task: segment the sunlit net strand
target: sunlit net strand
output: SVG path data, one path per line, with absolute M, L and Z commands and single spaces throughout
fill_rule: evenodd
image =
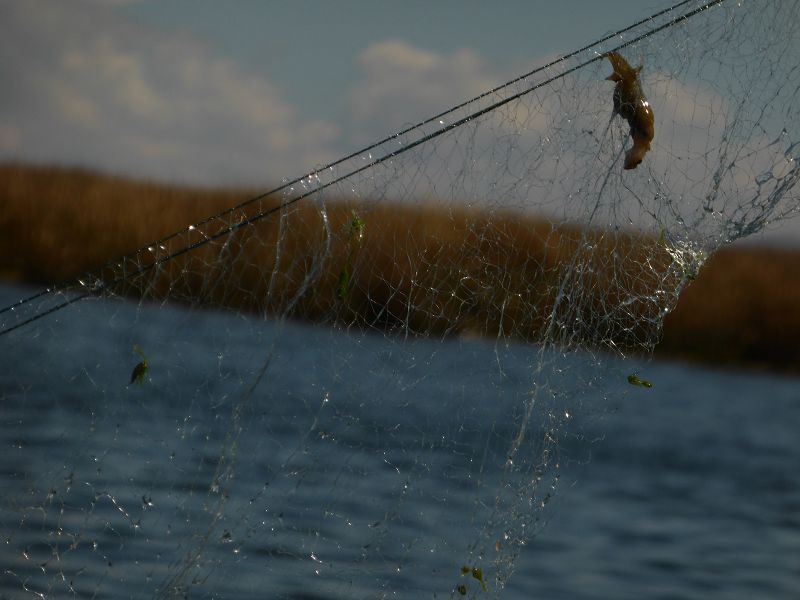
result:
M 49 288 L 0 309 L 0 314 L 17 309 L 46 295 L 68 291 L 74 288 L 89 289 L 46 309 L 41 309 L 32 316 L 0 330 L 0 337 L 88 297 L 101 296 L 107 288 L 111 288 L 124 281 L 144 274 L 156 267 L 272 215 L 291 205 L 375 167 L 410 150 L 558 80 L 601 59 L 603 55 L 598 55 L 512 95 L 444 126 L 335 179 L 321 184 L 312 190 L 294 197 L 273 208 L 258 213 L 165 256 L 143 265 L 139 258 L 173 239 L 185 235 L 185 231 L 178 231 L 132 253 L 119 261 L 114 261 L 99 270 L 99 274 L 124 262 L 135 262 L 141 266 L 109 281 L 93 275 L 62 285 Z M 679 8 L 693 0 L 685 0 L 615 32 L 462 103 L 324 166 L 317 170 L 287 182 L 276 188 L 258 195 L 218 214 L 194 224 L 190 229 L 199 230 L 204 225 L 232 214 L 252 204 L 290 188 L 303 181 L 318 178 L 318 174 L 359 156 L 369 155 L 370 151 L 421 128 L 465 107 L 561 63 L 568 59 Z M 695 16 L 726 0 L 713 0 L 615 47 L 611 51 L 617 51 Z

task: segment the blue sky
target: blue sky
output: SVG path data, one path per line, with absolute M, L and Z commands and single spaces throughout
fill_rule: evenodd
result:
M 3 0 L 0 4 L 0 162 L 17 161 L 85 167 L 121 175 L 182 184 L 268 189 L 283 180 L 297 177 L 533 69 L 674 4 L 674 0 L 592 0 L 479 2 L 472 0 L 404 1 L 236 0 Z M 657 75 L 655 61 L 647 60 L 650 92 L 662 94 L 659 115 L 669 115 L 672 122 L 706 126 L 711 118 L 724 123 L 725 109 L 701 118 L 692 107 L 709 91 Z M 662 130 L 659 140 L 681 145 L 679 138 Z M 800 239 L 781 226 L 783 239 Z M 688 105 L 679 99 L 687 93 L 693 94 Z M 597 81 L 602 82 L 604 70 L 598 66 Z M 673 47 L 673 65 L 681 65 Z
M 500 3 L 465 1 L 348 2 L 231 0 L 223 3 L 203 0 L 11 0 L 0 5 L 0 76 L 7 91 L 0 105 L 0 159 L 77 165 L 151 179 L 203 185 L 268 185 L 285 177 L 292 177 L 430 115 L 667 6 L 673 2 L 590 1 L 550 2 L 512 0 Z
M 346 108 L 347 91 L 359 77 L 359 58 L 368 48 L 389 40 L 403 41 L 411 47 L 445 57 L 464 50 L 472 52 L 484 65 L 487 71 L 510 77 L 530 69 L 542 56 L 563 53 L 672 3 L 574 0 L 560 3 L 516 0 L 494 3 L 483 1 L 371 1 L 329 2 L 305 0 L 285 1 L 242 1 L 226 4 L 204 1 L 183 0 L 168 2 L 133 2 L 124 10 L 132 17 L 167 31 L 185 31 L 212 44 L 216 52 L 244 66 L 251 72 L 280 83 L 295 104 L 310 114 L 333 117 Z M 332 101 L 321 102 L 323 96 Z

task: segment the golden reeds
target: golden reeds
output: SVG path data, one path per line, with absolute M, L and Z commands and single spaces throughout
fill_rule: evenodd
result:
M 69 280 L 180 229 L 183 235 L 106 272 L 112 278 L 148 264 L 155 265 L 140 276 L 132 276 L 114 285 L 114 293 L 149 299 L 171 298 L 180 301 L 362 327 L 444 336 L 465 334 L 540 339 L 545 335 L 563 342 L 605 346 L 612 340 L 623 347 L 640 348 L 650 343 L 647 321 L 657 318 L 658 307 L 642 300 L 669 273 L 669 259 L 656 240 L 636 236 L 595 232 L 515 215 L 381 203 L 357 207 L 347 202 L 328 201 L 325 218 L 315 203 L 299 203 L 230 233 L 227 228 L 253 214 L 250 206 L 189 232 L 186 227 L 256 194 L 240 190 L 199 190 L 129 181 L 81 171 L 8 165 L 0 167 L 0 276 L 20 282 L 47 284 Z M 794 343 L 800 330 L 800 253 L 738 249 L 719 252 L 684 293 L 676 311 L 668 317 L 659 353 L 713 363 L 740 362 L 783 369 L 800 370 L 800 352 Z M 221 232 L 219 238 L 175 259 L 158 262 L 187 243 Z M 263 211 L 278 205 L 278 199 L 265 198 L 256 205 Z M 565 304 L 559 296 L 574 287 L 582 291 Z M 363 231 L 354 232 L 353 218 L 363 219 Z M 553 331 L 553 314 L 562 327 Z M 308 275 L 317 270 L 310 289 Z

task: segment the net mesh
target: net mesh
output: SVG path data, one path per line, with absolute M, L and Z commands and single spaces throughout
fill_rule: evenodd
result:
M 714 249 L 798 212 L 800 59 L 796 2 L 684 3 L 369 148 L 159 241 L 82 278 L 17 301 L 7 296 L 2 316 L 3 490 L 0 518 L 4 541 L 1 593 L 16 597 L 409 597 L 500 597 L 518 556 L 545 522 L 570 439 L 580 436 L 582 419 L 601 412 L 608 395 L 647 382 L 627 357 L 649 353 L 658 340 L 662 320 Z M 655 116 L 655 135 L 644 161 L 634 170 L 623 170 L 623 155 L 632 143 L 628 121 L 613 114 L 610 50 L 634 64 Z

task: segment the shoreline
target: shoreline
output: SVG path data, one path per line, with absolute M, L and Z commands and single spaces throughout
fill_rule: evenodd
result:
M 414 210 L 400 205 L 376 206 L 368 213 L 363 245 L 354 238 L 350 204 L 330 202 L 331 252 L 317 290 L 303 297 L 296 316 L 309 321 L 340 320 L 358 326 L 392 329 L 411 305 L 417 310 L 403 324 L 414 331 L 445 335 L 474 334 L 490 337 L 500 334 L 534 340 L 544 317 L 528 314 L 525 298 L 514 304 L 511 292 L 521 291 L 547 306 L 560 262 L 576 245 L 581 235 L 589 236 L 600 252 L 621 248 L 623 272 L 633 270 L 634 290 L 643 295 L 655 277 L 636 262 L 639 256 L 655 257 L 655 276 L 662 264 L 655 241 L 622 233 L 614 237 L 562 225 L 554 229 L 545 220 L 461 211 Z M 247 190 L 208 190 L 127 180 L 82 170 L 0 164 L 0 280 L 35 286 L 69 280 L 255 195 Z M 800 254 L 800 250 L 754 247 L 724 247 L 712 257 L 682 292 L 675 308 L 667 317 L 653 356 L 665 360 L 770 373 L 800 374 Z M 215 264 L 214 248 L 202 249 L 182 262 L 171 261 L 147 288 L 153 300 L 171 295 L 177 277 L 186 277 L 186 298 L 199 305 L 215 305 L 242 310 L 275 311 L 280 307 L 260 304 L 258 298 L 267 297 L 263 274 L 281 267 L 280 294 L 290 294 L 302 284 L 302 265 L 313 259 L 319 218 L 315 211 L 298 210 L 288 215 L 294 235 L 283 241 L 293 261 L 277 264 L 269 252 L 279 233 L 263 224 L 252 238 L 237 238 L 225 273 Z M 586 326 L 604 306 L 603 298 L 627 292 L 613 277 L 618 264 L 602 265 L 582 300 Z M 595 335 L 629 335 L 632 345 L 641 331 L 636 320 L 650 318 L 645 303 L 637 304 L 618 322 L 593 324 L 609 330 Z M 477 273 L 490 282 L 501 282 L 510 299 L 500 317 L 491 314 L 498 304 L 497 290 L 479 288 Z M 197 281 L 205 258 L 221 285 L 192 297 L 204 285 Z M 422 274 L 403 263 L 413 254 L 430 273 Z M 119 294 L 137 296 L 136 286 L 122 286 Z M 279 201 L 268 198 L 261 201 L 268 208 Z M 408 287 L 415 276 L 419 285 Z

